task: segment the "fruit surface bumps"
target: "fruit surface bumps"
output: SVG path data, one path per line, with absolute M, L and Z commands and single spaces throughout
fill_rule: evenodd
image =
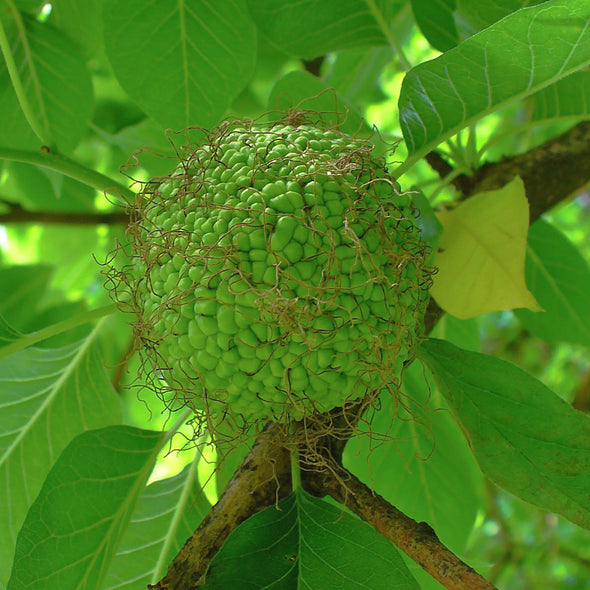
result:
M 370 145 L 333 131 L 306 125 L 295 127 L 282 124 L 259 126 L 236 123 L 219 127 L 206 142 L 190 151 L 169 177 L 150 182 L 138 202 L 132 240 L 134 256 L 127 280 L 135 294 L 136 327 L 166 390 L 189 405 L 218 419 L 227 410 L 249 422 L 268 418 L 295 417 L 327 410 L 372 391 L 396 385 L 401 366 L 413 349 L 426 302 L 424 250 L 408 196 L 398 194 L 381 161 L 372 159 Z

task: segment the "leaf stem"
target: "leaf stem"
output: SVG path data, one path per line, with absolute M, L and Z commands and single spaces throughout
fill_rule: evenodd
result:
M 434 203 L 439 194 L 447 187 L 451 184 L 453 180 L 462 174 L 464 174 L 469 170 L 463 167 L 459 167 L 454 169 L 448 174 L 443 178 L 439 180 L 436 189 L 428 196 L 430 203 Z
M 32 164 L 59 172 L 95 189 L 120 198 L 127 202 L 133 200 L 135 195 L 132 191 L 111 178 L 61 155 L 48 152 L 22 150 L 0 147 L 0 159 Z
M 24 335 L 17 340 L 7 345 L 0 348 L 0 359 L 8 357 L 8 356 L 53 336 L 60 334 L 76 327 L 93 321 L 106 316 L 113 314 L 117 309 L 115 304 L 110 304 L 74 316 L 65 320 L 58 322 L 40 330 Z
M 51 138 L 47 135 L 43 129 L 32 108 L 24 88 L 10 45 L 5 29 L 0 18 L 0 49 L 4 56 L 11 81 L 18 100 L 24 115 L 29 125 L 35 134 L 44 145 L 51 145 Z M 28 46 L 26 42 L 24 27 L 22 20 L 18 11 L 12 0 L 8 0 L 9 9 L 14 13 L 14 17 L 22 39 L 23 45 L 28 54 Z M 31 56 L 28 56 L 29 61 Z
M 397 41 L 390 28 L 384 18 L 383 15 L 376 5 L 375 0 L 364 0 L 373 16 L 390 45 L 394 49 L 398 56 L 402 67 L 405 71 L 409 71 L 412 67 L 405 55 L 401 46 Z

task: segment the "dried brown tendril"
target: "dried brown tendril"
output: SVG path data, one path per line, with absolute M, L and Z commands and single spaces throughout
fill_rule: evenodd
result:
M 399 193 L 382 160 L 372 157 L 372 144 L 301 117 L 277 123 L 226 122 L 209 133 L 206 140 L 187 149 L 169 176 L 150 181 L 131 206 L 133 220 L 128 231 L 133 258 L 127 267 L 109 272 L 122 308 L 135 314 L 135 332 L 143 360 L 153 385 L 164 398 L 186 404 L 214 425 L 228 415 L 247 425 L 263 420 L 299 419 L 329 410 L 361 397 L 375 398 L 385 389 L 398 394 L 403 364 L 411 358 L 420 337 L 431 273 L 426 264 L 427 250 L 416 223 L 410 196 Z

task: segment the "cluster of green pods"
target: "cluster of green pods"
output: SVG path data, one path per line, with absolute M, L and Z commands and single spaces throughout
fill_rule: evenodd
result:
M 133 240 L 134 258 L 129 275 L 135 295 L 134 304 L 144 340 L 151 342 L 152 359 L 166 388 L 215 418 L 230 410 L 248 422 L 288 416 L 297 419 L 311 412 L 324 412 L 347 401 L 396 383 L 400 369 L 415 345 L 427 299 L 425 249 L 413 215 L 410 196 L 399 194 L 380 160 L 372 159 L 370 145 L 337 132 L 307 125 L 297 127 L 281 124 L 257 126 L 234 123 L 212 134 L 209 141 L 193 149 L 169 177 L 148 185 L 138 206 L 139 229 Z

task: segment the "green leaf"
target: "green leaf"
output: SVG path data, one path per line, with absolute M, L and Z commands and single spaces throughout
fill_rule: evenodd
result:
M 103 26 L 101 15 L 102 5 L 102 0 L 85 0 L 81 2 L 77 0 L 51 0 L 52 10 L 50 18 L 50 22 L 64 33 L 82 48 L 86 58 L 91 58 L 97 53 L 102 44 Z
M 386 98 L 378 82 L 384 69 L 392 60 L 392 54 L 389 48 L 375 48 L 353 49 L 339 52 L 335 57 L 335 61 L 331 70 L 325 79 L 327 85 L 334 88 L 337 93 L 353 104 L 368 104 L 381 102 Z
M 209 511 L 210 506 L 197 482 L 196 474 L 198 459 L 176 476 L 150 484 L 143 492 L 112 563 L 104 585 L 104 590 L 116 590 L 143 588 L 164 576 L 166 568 Z M 149 538 L 154 541 L 146 543 Z
M 403 7 L 404 3 L 397 0 L 386 2 L 379 0 L 375 2 L 366 2 L 362 0 L 303 0 L 291 3 L 278 3 L 273 0 L 247 0 L 252 17 L 262 32 L 278 47 L 287 53 L 295 56 L 309 59 L 332 52 L 357 47 L 380 46 L 389 44 L 380 23 L 386 28 L 395 14 Z
M 436 213 L 426 195 L 417 187 L 413 186 L 411 190 L 412 196 L 412 204 L 416 211 L 416 222 L 420 229 L 422 238 L 428 245 L 431 251 L 431 259 L 437 250 L 439 242 L 443 233 L 443 227 L 436 215 Z
M 7 557 L 0 560 L 0 585 L 6 582 L 17 534 L 24 520 L 26 513 L 41 487 L 47 473 L 62 451 L 75 436 L 88 429 L 97 428 L 120 421 L 121 417 L 120 405 L 106 377 L 105 371 L 94 341 L 97 333 L 96 329 L 86 340 L 58 349 L 27 349 L 0 360 L 0 432 L 4 433 L 0 440 L 0 512 L 0 554 Z
M 123 9 L 119 0 L 106 0 L 104 7 L 105 37 L 105 49 L 119 83 L 139 106 L 163 126 L 179 129 L 192 125 L 211 126 L 217 123 L 233 100 L 247 84 L 254 71 L 256 44 L 255 28 L 246 11 L 245 0 L 230 0 L 218 3 L 211 3 L 204 0 L 162 0 L 149 4 L 142 0 L 128 0 Z
M 590 63 L 590 4 L 584 0 L 551 0 L 541 5 L 520 10 L 468 39 L 455 48 L 435 59 L 419 65 L 410 71 L 403 82 L 399 100 L 400 121 L 411 159 L 399 171 L 404 169 L 460 130 L 486 115 L 510 103 L 521 99 L 563 78 Z M 554 34 L 559 25 L 559 35 Z
M 533 6 L 543 2 L 546 0 L 488 0 L 481 2 L 473 2 L 473 0 L 456 0 L 457 5 L 456 12 L 458 16 L 457 19 L 466 35 L 471 35 L 489 26 L 521 8 Z
M 336 587 L 341 590 L 366 589 L 369 580 L 371 590 L 389 589 L 418 590 L 418 586 L 393 545 L 368 525 L 340 508 L 299 490 L 279 503 L 279 507 L 272 506 L 250 518 L 231 534 L 210 565 L 205 590 L 227 590 L 235 588 L 242 590 L 257 590 L 261 588 L 323 590 Z
M 320 80 L 307 72 L 301 71 L 293 71 L 280 78 L 273 87 L 268 102 L 269 109 L 283 111 L 296 107 L 321 113 L 321 117 L 326 125 L 336 126 L 345 133 L 356 134 L 363 128 L 363 121 L 358 111 L 343 98 L 338 95 Z
M 549 223 L 541 219 L 531 226 L 529 233 L 526 266 L 526 277 L 527 283 L 544 311 L 535 313 L 524 310 L 516 310 L 516 315 L 533 335 L 550 342 L 562 341 L 590 346 L 590 269 L 586 261 L 575 246 L 558 230 Z
M 22 11 L 34 16 L 37 14 L 41 4 L 42 4 L 42 0 L 13 0 L 15 5 Z M 2 2 L 6 2 L 8 0 L 2 0 Z
M 63 325 L 65 323 L 82 317 L 88 314 L 86 303 L 84 300 L 63 302 L 44 309 L 30 318 L 30 322 L 26 327 L 27 333 L 24 337 L 31 336 L 31 333 L 38 333 L 42 330 L 49 330 L 59 324 Z M 68 345 L 74 342 L 80 341 L 88 337 L 93 328 L 90 321 L 75 325 L 64 331 L 39 342 L 36 346 L 40 347 L 53 349 Z
M 83 326 L 112 314 L 117 310 L 116 305 L 112 303 L 89 311 L 80 312 L 73 315 L 69 314 L 66 319 L 54 323 L 52 318 L 63 313 L 68 309 L 72 310 L 72 305 L 79 309 L 79 305 L 69 303 L 47 308 L 39 314 L 33 316 L 30 325 L 34 328 L 40 328 L 27 334 L 14 330 L 11 325 L 0 317 L 0 360 L 37 345 L 52 348 L 71 345 L 73 339 L 80 340 L 86 337 L 88 330 Z
M 18 537 L 12 574 L 6 590 L 61 588 L 101 589 L 106 573 L 153 467 L 162 439 L 161 433 L 124 426 L 113 426 L 86 432 L 71 441 L 49 473 L 37 498 L 31 507 Z
M 22 337 L 22 333 L 19 331 L 13 328 L 11 324 L 0 314 L 0 348 L 6 345 L 14 342 L 18 340 Z
M 144 151 L 135 154 L 139 166 L 148 171 L 150 177 L 169 174 L 177 162 L 172 159 L 175 155 L 174 146 L 167 134 L 163 133 L 161 128 L 153 119 L 147 118 L 139 123 L 128 126 L 116 134 L 109 136 L 109 144 L 115 148 L 114 157 L 124 162 L 129 158 L 129 154 L 133 153 L 137 150 L 137 146 L 142 146 Z M 128 171 L 133 177 L 134 168 Z M 172 140 L 177 136 L 172 135 Z
M 463 552 L 479 507 L 478 488 L 481 484 L 481 474 L 467 444 L 449 412 L 446 403 L 434 389 L 432 382 L 426 378 L 423 368 L 416 362 L 405 370 L 399 404 L 395 406 L 390 394 L 382 395 L 379 412 L 367 417 L 370 422 L 370 433 L 354 437 L 346 446 L 343 459 L 345 466 L 366 484 L 406 514 L 418 521 L 426 521 L 431 525 L 443 542 L 457 552 Z
M 568 119 L 574 120 L 587 118 L 590 113 L 590 72 L 586 71 L 577 72 L 542 90 L 533 96 L 533 110 L 531 116 L 532 122 L 550 121 Z
M 476 319 L 461 320 L 445 313 L 441 319 L 440 319 L 431 333 L 432 338 L 444 339 L 461 348 L 479 352 L 481 347 L 481 342 L 479 332 L 478 323 Z
M 529 222 L 529 206 L 525 193 L 524 184 L 518 176 L 501 189 L 479 193 L 462 202 L 454 209 L 449 211 L 443 210 L 437 214 L 444 228 L 434 262 L 439 271 L 435 274 L 431 293 L 443 310 L 461 319 L 467 319 L 489 312 L 524 307 L 536 310 L 540 308 L 525 284 L 525 265 L 526 239 Z
M 455 23 L 453 12 L 456 8 L 456 0 L 411 0 L 411 4 L 415 19 L 421 31 L 431 45 L 439 51 L 444 52 L 456 46 L 459 42 L 459 35 Z
M 38 307 L 44 296 L 55 269 L 47 265 L 23 265 L 0 268 L 0 315 L 5 317 L 15 329 L 21 329 L 30 323 L 31 317 Z
M 18 162 L 11 162 L 5 161 L 3 168 L 6 177 L 1 183 L 3 195 L 9 200 L 16 202 L 29 211 L 58 212 L 87 212 L 95 210 L 94 201 L 97 192 L 89 186 L 54 171 Z
M 529 502 L 548 510 L 559 513 L 580 526 L 590 527 L 590 418 L 576 410 L 528 373 L 507 362 L 482 354 L 464 351 L 444 341 L 430 340 L 423 343 L 420 349 L 420 355 L 432 370 L 436 381 L 470 444 L 481 468 L 485 474 L 503 488 Z
M 47 24 L 42 24 L 26 16 L 22 21 L 9 27 L 8 33 L 14 52 L 14 57 L 29 101 L 48 141 L 53 141 L 62 152 L 71 152 L 84 134 L 93 108 L 93 91 L 89 72 L 75 45 L 64 35 Z M 2 144 L 17 148 L 40 148 L 39 141 L 29 128 L 11 83 L 5 61 L 0 60 L 0 127 L 2 131 Z

